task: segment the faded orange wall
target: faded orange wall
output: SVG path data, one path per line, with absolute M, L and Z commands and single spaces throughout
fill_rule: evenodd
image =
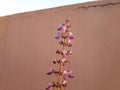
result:
M 0 90 L 44 90 L 50 80 L 51 82 L 53 78 L 54 80 L 54 76 L 50 77 L 46 75 L 46 73 L 50 67 L 54 67 L 51 62 L 55 56 L 55 50 L 57 49 L 56 40 L 54 40 L 54 36 L 56 35 L 57 31 L 56 29 L 59 24 L 64 23 L 65 19 L 70 19 L 72 26 L 70 30 L 74 33 L 75 39 L 73 43 L 74 45 L 72 49 L 73 55 L 71 58 L 71 64 L 66 67 L 72 69 L 74 74 L 75 78 L 71 80 L 68 80 L 68 88 L 65 90 L 120 90 L 120 5 L 112 6 L 100 7 L 85 9 L 80 9 L 79 6 L 85 6 L 95 4 L 107 3 L 104 1 L 100 2 L 95 2 L 83 4 L 73 5 L 65 7 L 58 8 L 31 12 L 20 14 L 3 17 L 0 17 Z

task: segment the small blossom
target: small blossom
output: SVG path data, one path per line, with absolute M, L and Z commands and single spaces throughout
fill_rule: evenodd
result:
M 74 38 L 74 37 L 70 35 L 69 38 L 71 40 L 75 39 Z
M 56 64 L 59 62 L 57 60 L 53 60 L 53 63 Z
M 61 45 L 65 46 L 65 43 L 62 41 L 57 42 Z
M 65 79 L 62 83 L 62 84 L 66 84 L 67 82 Z
M 61 24 L 59 28 L 58 29 L 58 30 L 63 31 L 67 30 L 66 29 L 66 28 L 65 24 Z
M 63 72 L 63 80 L 66 80 L 68 78 L 66 77 L 73 78 L 75 77 L 71 74 L 72 72 L 73 71 L 65 70 Z
M 59 50 L 56 51 L 57 54 L 61 54 L 61 51 Z
M 70 47 L 72 46 L 71 40 L 68 40 L 67 46 Z
M 67 81 L 65 80 L 62 81 L 62 85 L 65 89 L 67 86 Z
M 63 50 L 62 53 L 65 54 L 67 53 L 67 50 Z
M 65 69 L 63 72 L 63 80 L 66 80 L 67 79 L 67 75 L 68 73 Z
M 56 39 L 61 39 L 61 36 L 60 35 L 56 35 L 55 38 Z
M 48 90 L 52 90 L 53 86 L 53 83 L 50 82 L 48 85 L 49 86 L 45 89 Z
M 62 37 L 63 39 L 67 39 L 68 38 L 68 34 L 66 33 L 62 33 Z
M 62 33 L 58 32 L 56 36 L 55 35 L 55 39 L 61 39 L 62 37 Z
M 72 55 L 72 51 L 70 50 L 68 51 L 67 52 L 68 56 Z
M 63 67 L 66 63 L 70 63 L 70 61 L 69 61 L 64 57 L 61 59 L 62 65 Z
M 60 61 L 65 62 L 66 60 L 66 58 L 62 58 L 62 60 Z
M 63 75 L 63 80 L 66 80 L 67 78 L 67 76 L 65 75 Z
M 74 76 L 70 74 L 68 74 L 69 79 L 70 78 L 74 78 Z
M 69 71 L 65 70 L 64 69 L 63 74 L 67 74 L 68 72 Z
M 72 36 L 74 34 L 71 32 L 69 32 L 69 35 Z
M 62 62 L 62 66 L 65 66 L 65 64 L 66 63 Z
M 67 50 L 63 50 L 62 53 L 62 55 L 65 59 L 67 52 Z
M 51 75 L 55 72 L 51 71 L 46 74 Z
M 71 40 L 68 40 L 68 43 L 71 43 Z
M 73 78 L 75 77 L 71 74 L 72 72 L 73 71 L 68 71 L 68 76 L 69 78 Z
M 72 47 L 72 43 L 68 43 L 67 45 L 68 47 Z
M 50 68 L 50 71 L 46 74 L 51 75 L 54 73 L 54 69 Z

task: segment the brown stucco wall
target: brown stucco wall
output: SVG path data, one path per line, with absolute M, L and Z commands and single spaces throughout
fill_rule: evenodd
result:
M 0 17 L 0 90 L 44 90 L 49 82 L 54 78 L 54 76 L 50 77 L 46 75 L 46 73 L 50 67 L 54 67 L 51 62 L 55 56 L 55 51 L 57 48 L 57 42 L 54 38 L 54 36 L 57 32 L 56 28 L 60 24 L 64 22 L 66 18 L 70 20 L 72 26 L 70 30 L 74 33 L 75 39 L 73 43 L 74 45 L 72 49 L 73 55 L 71 58 L 71 64 L 66 67 L 72 69 L 74 74 L 75 78 L 71 80 L 68 80 L 68 88 L 65 90 L 120 90 L 120 5 L 113 5 L 101 7 L 97 7 L 86 9 L 79 8 L 83 6 L 102 4 L 111 2 L 109 1 L 102 1 L 100 2 L 95 2 L 83 4 L 72 5 L 70 6 L 51 9 L 31 12 L 20 14 L 3 17 Z M 117 0 L 112 0 L 112 2 L 117 2 Z

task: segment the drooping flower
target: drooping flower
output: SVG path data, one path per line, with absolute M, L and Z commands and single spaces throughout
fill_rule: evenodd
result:
M 68 70 L 64 70 L 63 73 L 65 76 L 68 72 Z
M 65 75 L 63 75 L 63 80 L 67 80 L 67 76 Z
M 72 44 L 71 40 L 68 40 L 67 45 L 69 47 L 73 46 L 72 45 Z
M 61 36 L 60 35 L 56 35 L 55 38 L 56 39 L 61 39 Z
M 62 83 L 62 84 L 66 84 L 67 82 L 65 79 Z
M 73 36 L 73 33 L 71 32 L 68 33 L 70 34 L 68 35 Z
M 66 56 L 67 52 L 67 50 L 63 50 L 62 53 L 61 53 L 64 58 L 66 58 L 67 54 Z
M 59 43 L 58 41 L 59 45 L 61 45 L 65 46 L 65 42 L 63 41 L 59 41 Z
M 71 40 L 75 39 L 74 38 L 74 37 L 70 35 L 69 38 Z
M 62 33 L 62 37 L 63 39 L 67 39 L 68 38 L 68 34 L 66 33 Z
M 66 60 L 68 59 L 64 57 L 61 59 L 62 65 L 63 67 L 66 63 L 70 63 L 70 61 Z
M 53 88 L 53 83 L 50 82 L 48 85 L 49 86 L 45 89 L 48 90 L 52 90 Z
M 58 32 L 56 36 L 55 35 L 55 39 L 61 39 L 62 37 L 62 33 Z
M 65 80 L 62 81 L 62 85 L 65 89 L 67 86 L 67 81 Z
M 59 28 L 57 29 L 64 32 L 65 32 L 66 28 L 65 24 L 61 24 Z
M 68 43 L 67 45 L 68 47 L 72 47 L 72 43 Z
M 73 74 L 72 76 L 72 71 L 68 71 L 68 77 L 70 78 L 74 78 Z
M 57 60 L 53 60 L 53 63 L 56 64 L 59 62 Z
M 69 79 L 70 78 L 74 78 L 75 77 L 71 74 L 68 74 Z
M 63 80 L 66 80 L 67 78 L 68 73 L 66 69 L 65 71 L 64 69 L 63 73 L 62 77 L 63 75 Z
M 65 58 L 68 56 L 72 55 L 72 51 L 70 50 L 66 51 L 68 50 L 65 50 L 61 51 L 61 53 L 64 59 Z
M 47 75 L 51 75 L 55 72 L 54 69 L 50 68 L 50 70 L 47 74 Z
M 63 75 L 63 80 L 66 80 L 68 78 L 66 77 L 73 78 L 75 77 L 72 75 L 72 71 L 66 70 L 64 70 L 63 73 L 62 77 Z
M 72 51 L 70 50 L 67 51 L 68 56 L 72 55 Z
M 66 58 L 62 58 L 61 61 L 64 62 L 66 61 Z
M 57 49 L 56 54 L 61 54 L 61 52 L 62 51 L 58 50 Z
M 74 33 L 70 32 L 68 34 L 70 40 L 73 40 L 74 39 L 73 34 Z

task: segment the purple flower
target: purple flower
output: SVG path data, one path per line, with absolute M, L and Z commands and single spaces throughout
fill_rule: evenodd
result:
M 73 78 L 75 77 L 71 74 L 72 72 L 73 71 L 68 71 L 68 76 L 69 78 Z
M 51 75 L 55 72 L 51 71 L 46 74 Z
M 62 31 L 60 30 L 65 31 L 66 29 L 66 28 L 65 24 L 64 24 L 60 25 L 61 26 L 57 29 L 59 30 Z
M 63 76 L 63 80 L 66 80 L 67 79 L 67 75 L 65 73 Z
M 62 66 L 65 66 L 65 63 L 62 62 Z
M 62 35 L 62 33 L 58 32 L 56 36 L 55 35 L 55 39 L 61 39 Z
M 56 39 L 61 39 L 61 36 L 60 35 L 56 35 L 55 38 Z
M 72 45 L 71 40 L 68 40 L 68 44 L 67 42 L 68 47 L 71 47 Z
M 65 58 L 66 58 L 67 50 L 63 50 L 62 52 L 62 56 Z
M 56 64 L 58 62 L 54 60 L 53 59 L 53 63 Z
M 69 79 L 70 78 L 74 78 L 74 76 L 70 74 L 68 74 Z
M 52 90 L 53 86 L 53 83 L 50 82 L 48 85 L 49 86 L 45 89 L 48 90 Z
M 72 47 L 72 43 L 68 43 L 67 45 L 68 47 Z
M 56 64 L 58 63 L 57 60 L 53 60 L 53 63 Z
M 74 37 L 70 35 L 69 38 L 71 40 L 75 39 L 74 38 Z
M 66 80 L 68 78 L 66 77 L 73 78 L 75 77 L 71 74 L 72 72 L 73 71 L 65 70 L 63 72 L 63 80 Z
M 50 68 L 50 71 L 46 74 L 48 75 L 52 75 L 54 73 L 54 69 Z

